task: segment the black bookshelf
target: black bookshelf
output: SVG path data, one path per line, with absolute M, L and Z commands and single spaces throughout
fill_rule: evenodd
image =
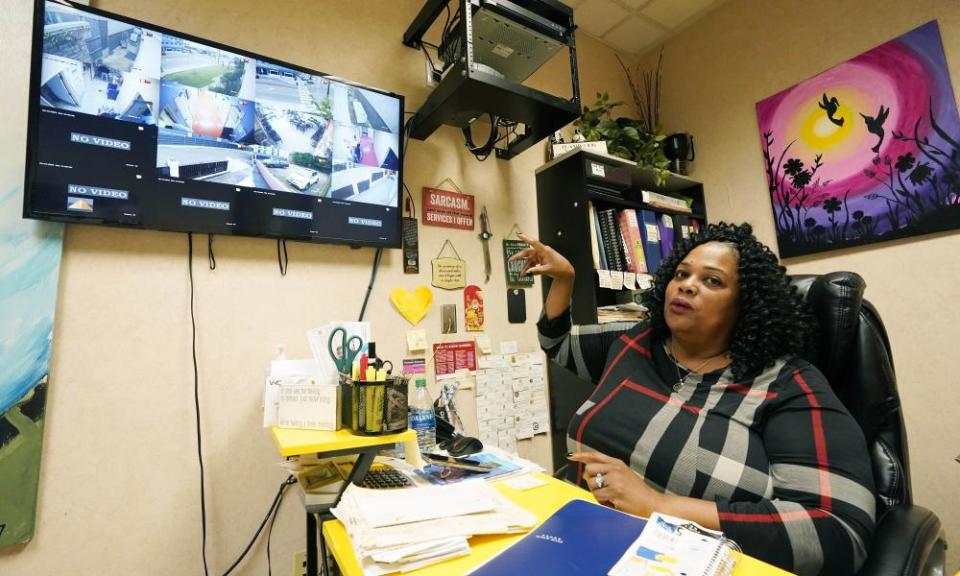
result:
M 540 240 L 551 246 L 570 260 L 576 270 L 572 312 L 573 322 L 580 324 L 595 324 L 597 320 L 597 307 L 615 303 L 616 297 L 615 291 L 599 287 L 591 253 L 590 228 L 593 224 L 589 216 L 588 201 L 593 203 L 595 211 L 610 208 L 640 208 L 658 213 L 677 214 L 682 213 L 648 205 L 641 200 L 641 191 L 650 191 L 668 195 L 679 194 L 693 199 L 692 212 L 688 215 L 704 224 L 707 220 L 702 184 L 687 177 L 669 174 L 664 185 L 657 185 L 654 171 L 637 167 L 630 162 L 618 158 L 581 151 L 574 151 L 563 155 L 540 167 L 536 173 L 537 202 Z M 544 281 L 543 286 L 545 296 L 549 287 L 549 281 Z

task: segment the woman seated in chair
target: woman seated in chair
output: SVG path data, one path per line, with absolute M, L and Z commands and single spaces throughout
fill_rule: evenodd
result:
M 552 283 L 538 327 L 542 346 L 553 360 L 597 384 L 592 394 L 576 413 L 568 426 L 575 481 L 591 490 L 599 502 L 642 517 L 655 511 L 681 517 L 724 532 L 749 555 L 800 574 L 854 574 L 863 563 L 874 531 L 875 501 L 871 465 L 861 429 L 832 391 L 823 374 L 801 357 L 810 320 L 774 254 L 754 237 L 750 225 L 710 225 L 679 246 L 661 263 L 652 289 L 644 296 L 649 318 L 643 322 L 571 327 L 568 310 L 573 288 L 574 268 L 561 254 L 534 239 L 523 237 L 532 246 L 513 257 L 526 260 L 522 272 L 551 277 Z

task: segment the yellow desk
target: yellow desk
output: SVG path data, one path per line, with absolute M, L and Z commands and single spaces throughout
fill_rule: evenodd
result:
M 596 502 L 590 493 L 573 485 L 538 473 L 539 478 L 547 481 L 548 485 L 524 491 L 516 491 L 501 483 L 494 483 L 495 487 L 520 506 L 536 514 L 540 524 L 566 503 L 576 498 Z M 449 560 L 407 573 L 419 576 L 453 576 L 465 574 L 521 538 L 526 534 L 476 536 L 469 539 L 471 555 Z M 323 522 L 322 534 L 344 576 L 362 576 L 363 572 L 355 556 L 344 526 L 337 519 Z M 782 576 L 790 573 L 744 555 L 739 558 L 733 576 Z M 530 573 L 537 573 L 534 568 Z
M 379 451 L 393 448 L 396 443 L 416 446 L 417 438 L 413 429 L 396 434 L 374 436 L 356 435 L 346 429 L 335 431 L 325 431 L 294 429 L 282 429 L 274 426 L 271 431 L 281 456 L 288 458 L 315 453 L 320 458 L 334 457 L 356 454 L 357 459 L 344 486 L 350 483 L 359 484 Z M 313 576 L 318 573 L 317 532 L 317 518 L 313 512 L 308 511 L 306 515 L 306 555 L 308 576 Z M 320 514 L 321 522 L 332 517 L 327 511 Z M 321 540 L 321 560 L 326 561 L 325 549 Z M 324 574 L 329 574 L 328 570 L 324 569 Z

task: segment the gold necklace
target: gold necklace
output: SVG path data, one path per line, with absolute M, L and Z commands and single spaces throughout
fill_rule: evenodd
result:
M 677 381 L 672 387 L 673 391 L 677 393 L 681 392 L 685 385 L 685 377 L 691 373 L 698 373 L 707 365 L 712 361 L 726 355 L 727 351 L 721 353 L 708 358 L 696 367 L 692 369 L 683 368 L 688 371 L 682 378 L 680 374 L 680 364 L 673 354 L 671 348 L 667 347 L 668 356 L 674 364 L 677 376 Z

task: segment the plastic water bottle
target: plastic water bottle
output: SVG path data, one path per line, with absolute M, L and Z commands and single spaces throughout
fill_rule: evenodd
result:
M 409 415 L 409 427 L 414 430 L 417 436 L 418 445 L 421 452 L 430 452 L 436 444 L 436 422 L 432 402 L 428 393 L 425 379 L 416 379 L 415 391 L 413 400 L 410 404 Z

